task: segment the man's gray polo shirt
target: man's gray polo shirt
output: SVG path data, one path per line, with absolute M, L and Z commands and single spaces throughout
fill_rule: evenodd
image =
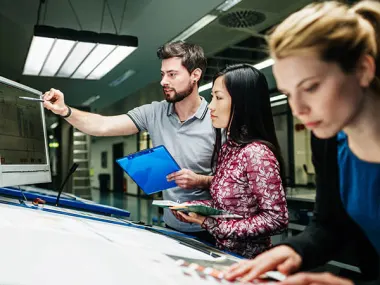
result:
M 174 105 L 165 101 L 155 102 L 135 108 L 127 113 L 140 131 L 148 131 L 152 140 L 154 146 L 164 145 L 175 159 L 181 168 L 187 168 L 199 174 L 207 175 L 211 175 L 211 160 L 215 138 L 215 132 L 211 121 L 210 112 L 207 107 L 208 104 L 206 100 L 202 98 L 201 105 L 193 116 L 183 123 L 181 123 L 174 109 Z M 185 201 L 210 199 L 209 189 L 183 189 L 176 187 L 163 191 L 163 199 L 168 200 L 175 201 L 180 203 Z M 164 220 L 167 225 L 183 232 L 193 232 L 202 230 L 200 226 L 179 221 L 174 217 L 170 211 L 164 210 Z

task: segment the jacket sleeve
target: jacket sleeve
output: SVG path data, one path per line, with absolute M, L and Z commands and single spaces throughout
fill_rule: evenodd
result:
M 340 201 L 337 156 L 337 144 L 336 137 L 328 140 L 320 140 L 312 136 L 312 144 L 313 162 L 316 173 L 316 200 L 313 219 L 308 227 L 300 234 L 286 241 L 282 244 L 288 245 L 301 255 L 302 259 L 302 264 L 301 271 L 319 266 L 332 259 L 341 247 L 344 241 L 345 223 L 347 218 L 343 216 L 344 210 Z
M 261 156 L 257 156 L 246 154 L 244 158 L 249 188 L 248 199 L 251 199 L 251 204 L 257 205 L 258 209 L 257 213 L 251 216 L 241 219 L 206 218 L 202 226 L 218 239 L 245 239 L 250 237 L 254 238 L 267 237 L 278 233 L 286 229 L 288 222 L 288 214 L 286 204 L 286 199 L 280 175 L 278 162 L 273 154 L 268 150 Z

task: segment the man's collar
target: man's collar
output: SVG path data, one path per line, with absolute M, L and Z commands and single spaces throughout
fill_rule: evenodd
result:
M 206 115 L 208 110 L 207 105 L 208 107 L 208 102 L 202 97 L 200 95 L 201 101 L 201 103 L 199 107 L 194 116 L 199 119 L 203 120 Z M 169 116 L 175 114 L 175 111 L 174 104 L 169 102 L 167 112 L 167 116 Z

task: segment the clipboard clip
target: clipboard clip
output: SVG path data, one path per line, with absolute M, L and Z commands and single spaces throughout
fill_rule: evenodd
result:
M 139 151 L 138 153 L 132 154 L 128 156 L 128 158 L 129 160 L 139 156 L 154 152 L 154 150 L 152 149 L 147 149 L 145 150 Z

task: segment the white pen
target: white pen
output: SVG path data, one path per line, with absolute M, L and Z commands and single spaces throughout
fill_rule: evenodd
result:
M 39 98 L 27 97 L 20 96 L 19 98 L 21 99 L 33 101 L 44 102 L 44 100 Z

